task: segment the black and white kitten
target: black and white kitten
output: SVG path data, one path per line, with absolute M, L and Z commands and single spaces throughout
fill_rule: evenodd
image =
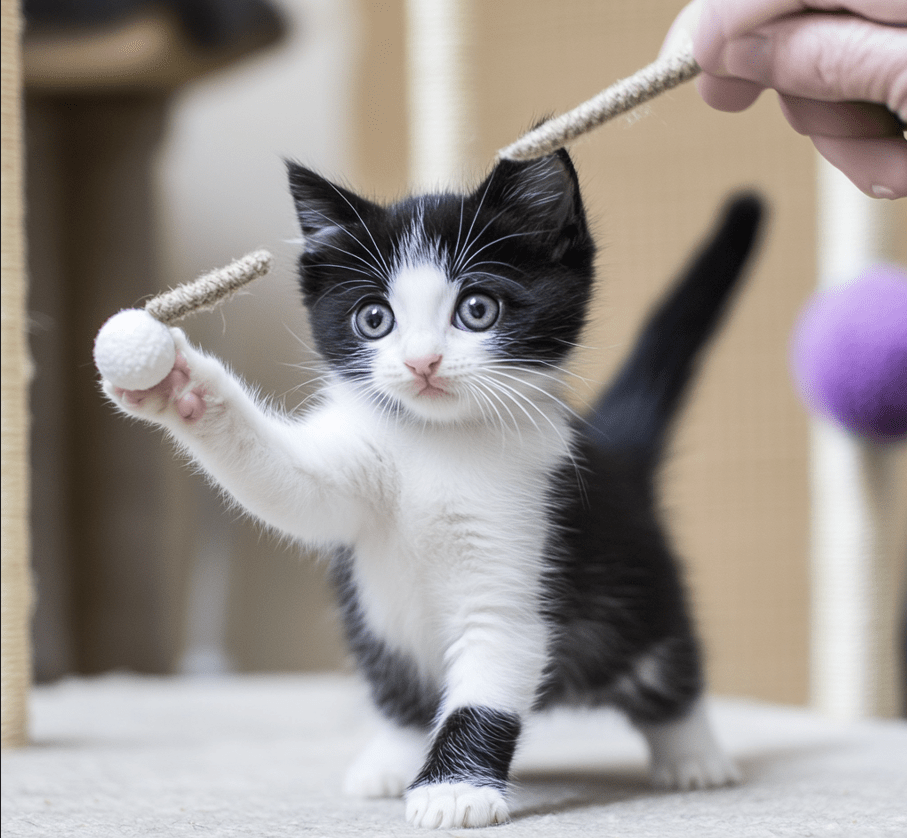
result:
M 704 787 L 732 782 L 737 775 L 710 733 L 701 700 L 701 664 L 674 555 L 657 517 L 654 481 L 665 439 L 699 349 L 711 334 L 752 244 L 761 210 L 754 197 L 734 201 L 713 238 L 649 321 L 629 359 L 587 421 L 574 421 L 563 400 L 566 359 L 581 333 L 593 284 L 594 253 L 573 165 L 564 151 L 531 163 L 500 162 L 474 193 L 418 196 L 387 207 L 376 205 L 296 164 L 289 164 L 290 185 L 305 240 L 298 268 L 312 332 L 330 373 L 319 405 L 301 417 L 285 415 L 259 402 L 220 362 L 191 346 L 179 330 L 173 330 L 179 356 L 170 377 L 150 391 L 124 391 L 104 382 L 106 393 L 124 412 L 163 427 L 224 491 L 269 527 L 300 541 L 330 550 L 349 642 L 386 725 L 347 773 L 345 791 L 366 796 L 406 796 L 406 819 L 424 827 L 482 826 L 507 820 L 508 771 L 526 715 L 559 702 L 615 705 L 648 739 L 655 782 L 668 787 Z

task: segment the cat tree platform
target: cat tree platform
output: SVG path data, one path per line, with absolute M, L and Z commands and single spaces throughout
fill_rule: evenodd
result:
M 160 678 L 113 675 L 37 687 L 32 696 L 31 746 L 3 752 L 2 833 L 9 838 L 179 836 L 291 838 L 391 838 L 432 834 L 406 825 L 400 800 L 350 800 L 339 793 L 343 769 L 368 737 L 373 720 L 366 708 L 363 687 L 346 676 L 242 676 L 206 679 Z M 619 717 L 608 712 L 558 712 L 534 721 L 516 761 L 517 783 L 511 799 L 513 822 L 481 830 L 450 830 L 435 834 L 532 838 L 547 836 L 746 838 L 750 836 L 853 836 L 859 838 L 907 835 L 907 723 L 879 720 L 840 725 L 801 709 L 734 700 L 713 701 L 717 732 L 740 764 L 746 781 L 740 787 L 703 792 L 665 793 L 649 788 L 642 740 Z

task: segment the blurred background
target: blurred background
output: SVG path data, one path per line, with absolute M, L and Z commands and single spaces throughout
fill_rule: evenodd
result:
M 414 120 L 429 39 L 412 44 L 420 4 L 398 0 L 120 0 L 28 0 L 24 47 L 33 412 L 33 562 L 36 578 L 35 667 L 38 680 L 124 669 L 148 673 L 331 670 L 348 665 L 323 566 L 247 522 L 180 460 L 159 433 L 118 418 L 99 395 L 91 353 L 93 337 L 107 316 L 261 246 L 277 257 L 273 274 L 219 309 L 184 323 L 191 340 L 220 356 L 249 382 L 292 409 L 306 401 L 311 354 L 294 272 L 300 237 L 285 182 L 283 158 L 291 157 L 375 199 L 389 201 L 425 181 L 478 182 L 497 152 L 543 116 L 565 110 L 653 60 L 681 4 L 676 0 L 506 0 L 436 4 L 439 14 L 454 7 L 454 61 L 455 125 L 433 136 Z M 770 201 L 771 217 L 751 280 L 707 361 L 683 419 L 664 478 L 664 507 L 687 571 L 714 692 L 798 704 L 809 703 L 811 631 L 809 421 L 790 383 L 787 346 L 798 313 L 816 284 L 817 164 L 811 143 L 791 131 L 769 93 L 742 115 L 710 111 L 688 84 L 575 144 L 573 150 L 601 251 L 595 314 L 574 367 L 590 379 L 603 382 L 628 348 L 640 319 L 696 244 L 728 193 L 754 186 Z M 893 716 L 901 707 L 895 638 L 907 540 L 907 456 L 895 454 L 894 532 L 886 555 L 875 713 Z M 907 200 L 884 207 L 891 259 L 907 264 Z M 447 142 L 439 169 L 424 164 L 425 149 Z

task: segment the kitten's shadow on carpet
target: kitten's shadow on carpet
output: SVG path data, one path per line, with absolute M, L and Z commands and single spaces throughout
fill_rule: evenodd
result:
M 611 767 L 607 769 L 596 768 L 582 769 L 529 769 L 519 772 L 514 781 L 513 805 L 511 813 L 514 820 L 609 805 L 633 799 L 661 794 L 651 785 L 646 771 L 635 767 Z
M 651 784 L 647 769 L 636 764 L 578 767 L 528 767 L 515 775 L 512 814 L 514 820 L 606 806 L 637 799 L 662 797 L 667 795 L 701 793 L 657 789 Z M 733 755 L 743 777 L 741 785 L 707 790 L 706 793 L 717 793 L 756 785 L 780 771 L 784 771 L 794 762 L 821 756 L 840 747 L 840 743 L 823 742 L 761 748 Z

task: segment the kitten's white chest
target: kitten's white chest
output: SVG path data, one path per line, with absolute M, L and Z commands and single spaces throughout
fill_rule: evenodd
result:
M 537 447 L 529 457 L 524 447 L 453 430 L 443 433 L 403 432 L 384 441 L 394 465 L 395 492 L 389 494 L 387 506 L 378 508 L 355 547 L 354 572 L 364 613 L 371 629 L 386 642 L 415 659 L 426 676 L 437 679 L 444 670 L 444 653 L 454 641 L 470 610 L 478 607 L 490 591 L 506 587 L 513 597 L 535 601 L 540 553 L 547 532 L 546 483 L 551 453 Z

